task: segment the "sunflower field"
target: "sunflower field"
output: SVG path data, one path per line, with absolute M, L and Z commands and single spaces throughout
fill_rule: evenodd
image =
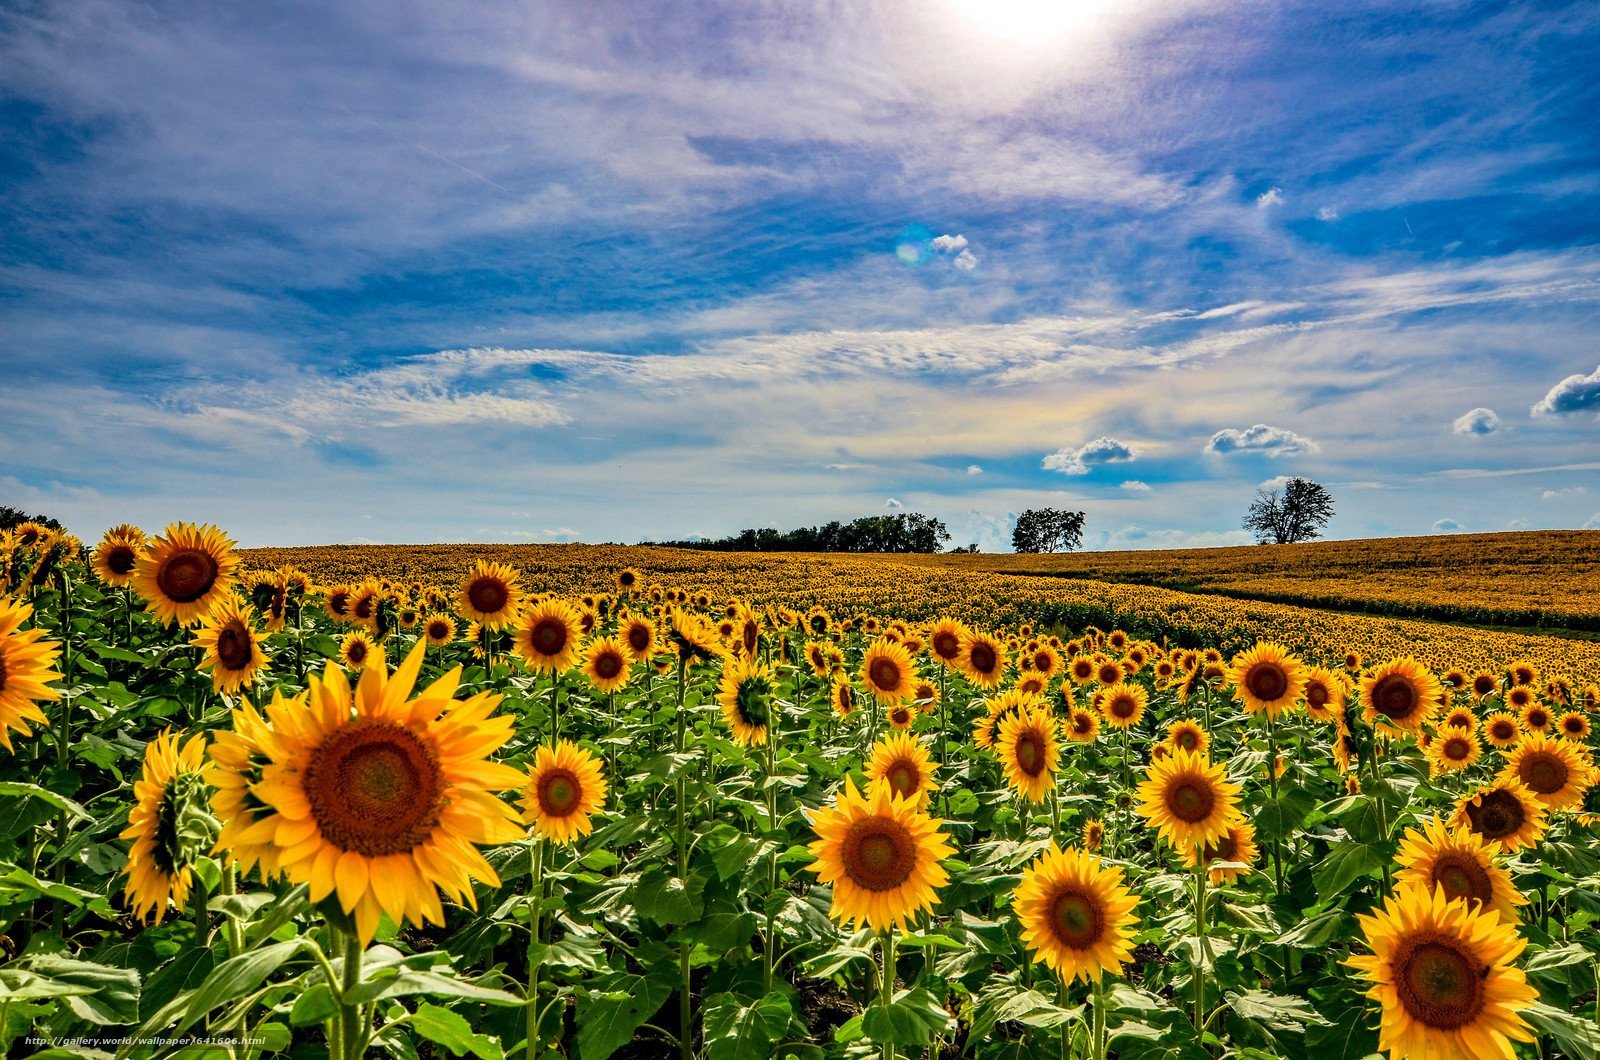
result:
M 566 550 L 525 565 L 462 549 L 452 569 L 404 550 L 325 550 L 306 557 L 240 552 L 217 527 L 175 523 L 156 535 L 119 525 L 94 545 L 27 523 L 0 539 L 0 1053 L 44 1057 L 807 1058 L 1600 1057 L 1600 787 L 1595 758 L 1600 662 L 1589 645 L 1206 599 L 1149 587 L 995 575 L 858 557 L 846 563 L 619 549 Z

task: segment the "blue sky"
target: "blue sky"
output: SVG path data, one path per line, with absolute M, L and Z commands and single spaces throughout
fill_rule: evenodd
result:
M 1007 548 L 1013 514 L 1031 506 L 1084 508 L 1091 548 L 1242 543 L 1239 517 L 1262 482 L 1302 474 L 1328 484 L 1339 508 L 1330 537 L 1600 525 L 1600 6 L 1547 4 L 961 0 L 890 3 L 262 4 L 72 2 L 6 5 L 0 20 L 0 501 L 51 512 L 88 537 L 115 521 L 216 520 L 243 542 L 637 540 L 848 518 L 903 506 L 943 517 L 960 542 Z

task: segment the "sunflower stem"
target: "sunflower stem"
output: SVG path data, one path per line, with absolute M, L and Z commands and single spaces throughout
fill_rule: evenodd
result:
M 776 962 L 776 913 L 771 907 L 778 890 L 778 852 L 774 849 L 769 865 L 768 913 L 763 951 L 764 961 L 764 980 L 763 997 L 771 992 Z M 768 825 L 769 837 L 778 830 L 777 803 L 777 787 L 773 780 L 776 773 L 775 724 L 781 716 L 774 707 L 773 715 L 770 720 L 775 726 L 769 730 L 766 742 L 766 774 Z
M 687 942 L 680 945 L 679 1028 L 679 1049 L 682 1060 L 694 1060 L 692 1018 L 691 945 Z M 680 764 L 675 768 L 676 822 L 676 857 L 678 878 L 687 885 L 687 854 L 686 781 L 685 772 Z M 686 733 L 685 704 L 686 661 L 680 652 L 678 660 L 676 699 L 677 736 L 676 749 L 680 756 L 684 753 Z
M 225 914 L 223 918 L 224 931 L 230 957 L 237 956 L 244 952 L 244 930 L 238 920 Z M 226 896 L 231 896 L 237 893 L 235 865 L 230 862 L 222 870 L 220 887 L 221 893 Z
M 528 982 L 525 999 L 526 1005 L 526 1055 L 529 1060 L 536 1060 L 540 1046 L 540 1014 L 538 1008 L 539 985 L 542 963 L 538 958 L 538 949 L 540 942 L 543 896 L 544 841 L 539 837 L 531 842 L 532 874 L 529 909 L 529 940 L 527 952 Z
M 1194 980 L 1193 1023 L 1204 1049 L 1204 1021 L 1204 972 L 1211 959 L 1207 922 L 1207 892 L 1206 887 L 1208 871 L 1206 865 L 1203 845 L 1197 845 L 1195 852 L 1195 920 L 1197 941 Z
M 891 924 L 880 938 L 882 959 L 882 970 L 880 976 L 880 1001 L 887 1016 L 893 1003 L 893 996 L 896 964 L 894 930 Z M 882 1047 L 882 1060 L 895 1060 L 895 1049 L 892 1042 L 883 1042 Z
M 1091 1046 L 1093 1060 L 1106 1060 L 1106 1032 L 1107 1028 L 1106 1009 L 1107 1004 L 1103 976 L 1096 976 L 1092 987 L 1093 1025 L 1093 1040 Z M 1065 983 L 1063 979 L 1063 994 L 1065 991 Z
M 1271 798 L 1276 808 L 1278 800 L 1277 759 L 1277 747 L 1274 721 L 1270 710 L 1265 713 L 1269 752 L 1268 767 L 1268 775 Z M 1281 848 L 1281 839 L 1275 835 L 1271 847 L 1277 893 L 1282 896 L 1284 888 Z
M 339 1060 L 360 1060 L 364 1055 L 366 1046 L 362 1011 L 360 1006 L 350 1005 L 343 1000 L 360 982 L 364 947 L 358 935 L 352 933 L 343 935 L 344 956 L 340 1006 L 342 1014 L 341 1021 L 343 1027 L 342 1054 Z

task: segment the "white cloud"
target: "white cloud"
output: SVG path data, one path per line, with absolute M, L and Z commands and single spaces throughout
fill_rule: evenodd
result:
M 890 497 L 884 502 L 884 507 L 891 510 L 904 508 L 904 504 L 896 498 Z
M 1133 492 L 1152 492 L 1152 487 L 1142 481 L 1136 480 L 1125 480 L 1120 487 L 1123 490 Z
M 1530 528 L 1531 524 L 1528 520 L 1519 518 L 1510 520 L 1508 524 L 1508 529 L 1513 530 L 1525 530 Z
M 972 464 L 967 467 L 966 472 L 967 476 L 976 476 L 984 473 L 984 469 L 980 466 L 976 464 Z
M 1580 529 L 1591 530 L 1600 530 L 1600 513 L 1596 513 L 1593 517 L 1584 524 Z
M 933 249 L 943 252 L 950 253 L 965 250 L 969 245 L 966 236 L 958 234 L 954 235 L 944 234 L 934 238 L 931 242 Z
M 1046 456 L 1041 463 L 1042 469 L 1059 471 L 1071 475 L 1087 474 L 1093 467 L 1105 464 L 1131 461 L 1136 458 L 1134 451 L 1123 443 L 1109 437 L 1103 436 L 1076 449 L 1064 448 Z
M 1473 409 L 1454 420 L 1452 425 L 1453 433 L 1461 434 L 1485 435 L 1495 433 L 1502 429 L 1502 422 L 1496 413 L 1488 408 L 1479 407 Z
M 952 263 L 956 269 L 969 272 L 975 270 L 979 264 L 978 259 L 968 250 L 963 249 L 954 259 Z
M 1337 208 L 1330 206 L 1325 206 L 1318 209 L 1316 215 L 1317 219 L 1326 222 L 1333 222 L 1339 220 L 1341 215 Z
M 1273 187 L 1257 197 L 1256 204 L 1258 208 L 1266 208 L 1280 205 L 1284 202 L 1281 188 Z
M 1226 429 L 1216 432 L 1206 447 L 1206 451 L 1221 454 L 1237 452 L 1258 452 L 1274 456 L 1316 452 L 1319 448 L 1316 443 L 1289 430 L 1259 423 L 1244 430 Z
M 1466 529 L 1461 523 L 1456 520 L 1447 518 L 1436 520 L 1432 525 L 1431 530 L 1435 533 L 1446 533 L 1463 531 Z
M 1600 408 L 1600 366 L 1588 375 L 1573 374 L 1567 377 L 1550 389 L 1543 399 L 1530 408 L 1533 416 L 1563 415 Z
M 1547 501 L 1555 500 L 1570 496 L 1580 496 L 1586 494 L 1587 490 L 1583 485 L 1543 491 L 1540 500 Z
M 1178 548 L 1205 548 L 1228 547 L 1251 544 L 1254 540 L 1249 533 L 1243 530 L 1215 531 L 1192 531 L 1175 528 L 1151 529 L 1135 524 L 1128 524 L 1103 536 L 1098 550 L 1144 550 Z

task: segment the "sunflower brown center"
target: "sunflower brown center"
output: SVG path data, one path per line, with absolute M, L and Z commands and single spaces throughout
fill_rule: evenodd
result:
M 1464 762 L 1470 757 L 1472 745 L 1469 740 L 1459 737 L 1453 737 L 1445 741 L 1441 754 L 1447 759 L 1454 762 Z
M 1084 713 L 1075 713 L 1072 718 L 1072 726 L 1074 732 L 1080 735 L 1086 735 L 1093 730 L 1093 719 L 1088 715 Z
M 1539 708 L 1535 708 L 1528 711 L 1526 715 L 1526 719 L 1527 723 L 1531 729 L 1541 730 L 1548 726 L 1549 722 L 1549 715 L 1543 710 Z
M 345 650 L 347 660 L 353 665 L 359 665 L 364 662 L 367 656 L 367 647 L 364 641 L 356 640 L 349 643 Z
M 349 593 L 340 589 L 329 594 L 328 601 L 329 609 L 336 614 L 345 614 L 349 604 Z
M 1562 722 L 1562 728 L 1566 735 L 1580 737 L 1586 735 L 1586 730 L 1587 726 L 1583 718 L 1568 718 Z
M 493 614 L 502 610 L 509 601 L 509 587 L 498 578 L 480 578 L 473 581 L 467 589 L 467 597 L 473 608 L 484 614 Z
M 1122 676 L 1122 671 L 1120 667 L 1114 664 L 1109 663 L 1102 666 L 1098 672 L 1098 678 L 1101 683 L 1108 685 L 1113 684 L 1120 680 Z
M 902 704 L 894 707 L 890 712 L 890 719 L 891 723 L 897 726 L 908 726 L 911 721 L 911 714 L 908 708 Z
M 387 721 L 359 721 L 330 735 L 312 755 L 304 774 L 304 790 L 322 835 L 339 848 L 373 857 L 410 851 L 428 839 L 437 824 L 443 804 L 444 780 L 434 751 L 412 731 Z
M 1210 816 L 1215 804 L 1215 795 L 1209 784 L 1195 780 L 1184 780 L 1168 789 L 1166 802 L 1168 810 L 1174 817 L 1191 824 L 1205 819 Z
M 1477 676 L 1473 682 L 1473 689 L 1474 693 L 1481 697 L 1485 696 L 1494 691 L 1496 687 L 1496 683 L 1492 677 L 1484 676 Z
M 1074 664 L 1073 673 L 1076 678 L 1080 680 L 1085 679 L 1091 675 L 1093 671 L 1092 665 L 1084 660 Z
M 1137 704 L 1132 696 L 1117 696 L 1112 699 L 1109 705 L 1109 714 L 1119 719 L 1128 719 L 1133 717 L 1137 710 Z
M 1557 756 L 1542 752 L 1526 755 L 1519 765 L 1518 771 L 1519 779 L 1529 788 L 1537 794 L 1548 795 L 1558 791 L 1566 785 L 1569 777 L 1569 771 L 1565 763 Z
M 1432 1028 L 1451 1030 L 1471 1022 L 1481 1011 L 1485 1002 L 1482 964 L 1454 946 L 1443 941 L 1426 941 L 1414 946 L 1399 964 L 1395 983 L 1400 1002 L 1412 1018 Z
M 108 569 L 118 576 L 126 576 L 131 572 L 135 564 L 136 554 L 134 550 L 126 545 L 118 545 L 113 547 L 108 551 L 105 562 Z
M 650 630 L 642 624 L 635 624 L 628 629 L 627 640 L 631 649 L 636 652 L 644 652 L 649 648 L 651 639 Z
M 948 660 L 954 658 L 959 652 L 959 638 L 954 634 L 948 631 L 940 631 L 933 636 L 931 644 L 934 653 L 942 659 Z
M 623 670 L 623 659 L 613 651 L 605 651 L 596 657 L 593 664 L 596 675 L 603 680 L 611 680 L 620 675 Z
M 887 691 L 896 689 L 900 683 L 901 673 L 900 667 L 894 660 L 884 657 L 879 657 L 874 659 L 869 668 L 869 679 L 876 688 Z
M 897 821 L 882 817 L 870 817 L 855 821 L 845 838 L 841 853 L 846 873 L 855 884 L 869 891 L 882 892 L 897 888 L 910 878 L 916 866 L 916 843 L 907 829 Z
M 1434 886 L 1443 888 L 1449 899 L 1472 899 L 1486 904 L 1492 896 L 1492 885 L 1489 875 L 1476 858 L 1464 853 L 1446 853 L 1439 856 L 1433 864 L 1431 882 Z
M 1018 735 L 1015 748 L 1015 758 L 1019 769 L 1028 777 L 1036 777 L 1045 770 L 1046 760 L 1044 741 L 1039 732 L 1028 730 Z
M 1518 832 L 1526 819 L 1526 811 L 1517 796 L 1506 790 L 1496 790 L 1490 792 L 1475 804 L 1468 804 L 1466 811 L 1472 830 L 1487 840 L 1500 840 Z
M 445 640 L 450 634 L 450 630 L 447 624 L 442 621 L 437 620 L 430 623 L 427 628 L 427 634 L 430 639 L 437 640 Z
M 1376 683 L 1372 691 L 1372 701 L 1375 709 L 1391 719 L 1404 720 L 1412 714 L 1417 706 L 1418 696 L 1409 679 L 1400 674 L 1389 674 Z
M 1236 860 L 1237 846 L 1233 834 L 1229 833 L 1221 838 L 1214 844 L 1209 843 L 1204 845 L 1202 852 L 1202 859 L 1205 864 L 1209 864 L 1214 861 L 1232 862 Z
M 1272 662 L 1262 662 L 1252 666 L 1247 673 L 1245 679 L 1246 688 L 1255 698 L 1270 702 L 1283 697 L 1289 686 L 1288 675 L 1279 664 Z
M 1305 698 L 1308 705 L 1315 708 L 1324 707 L 1328 702 L 1330 697 L 1327 688 L 1319 683 L 1313 683 L 1307 686 L 1305 693 Z
M 171 600 L 180 603 L 189 603 L 198 600 L 211 589 L 219 573 L 219 567 L 215 559 L 208 553 L 202 550 L 186 548 L 177 551 L 161 566 L 156 576 L 156 582 L 162 593 Z
M 536 653 L 542 656 L 555 656 L 560 654 L 567 644 L 569 633 L 565 624 L 558 619 L 546 617 L 541 619 L 534 625 L 529 634 L 530 645 Z
M 6 661 L 4 655 L 0 653 L 0 692 L 4 692 L 7 676 Z
M 1495 722 L 1491 728 L 1491 733 L 1494 738 L 1500 741 L 1511 741 L 1516 735 L 1516 727 L 1512 722 L 1505 720 L 1500 720 Z
M 901 760 L 895 762 L 884 774 L 893 792 L 903 797 L 915 794 L 920 789 L 920 770 L 910 762 Z
M 1199 734 L 1192 730 L 1185 729 L 1178 732 L 1175 743 L 1182 749 L 1188 751 L 1194 751 L 1198 749 L 1200 741 Z
M 581 802 L 582 790 L 580 781 L 572 771 L 564 768 L 552 768 L 544 771 L 539 778 L 535 793 L 541 814 L 547 817 L 567 817 L 577 811 Z
M 969 657 L 970 664 L 975 671 L 982 674 L 990 674 L 996 667 L 998 659 L 994 649 L 990 645 L 983 643 L 977 643 L 972 646 Z
M 1055 897 L 1051 905 L 1049 918 L 1052 931 L 1058 941 L 1069 949 L 1089 949 L 1099 940 L 1103 932 L 1103 923 L 1098 906 L 1091 896 L 1078 891 L 1065 891 Z
M 250 632 L 240 620 L 236 618 L 229 621 L 218 633 L 216 644 L 217 658 L 226 670 L 237 671 L 247 669 L 253 657 L 253 639 Z

